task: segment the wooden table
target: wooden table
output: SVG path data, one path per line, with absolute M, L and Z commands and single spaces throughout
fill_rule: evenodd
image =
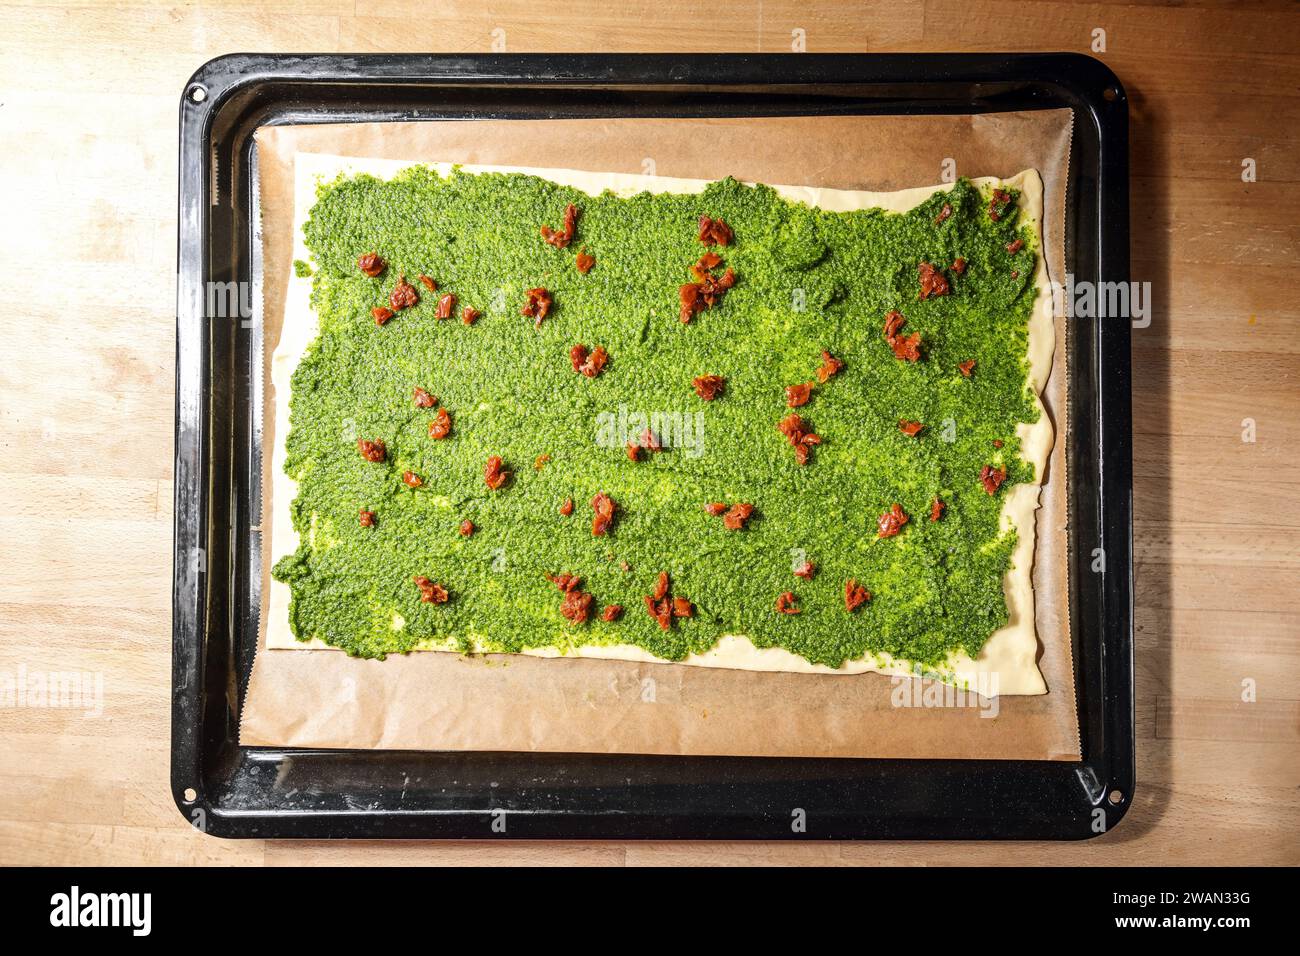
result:
M 1300 863 L 1300 522 L 1292 503 L 1300 491 L 1300 351 L 1294 290 L 1300 216 L 1300 9 L 1285 0 L 1229 8 L 1201 0 L 1085 4 L 886 0 L 862 5 L 808 2 L 638 4 L 626 15 L 606 0 L 568 0 L 563 18 L 527 1 L 365 4 L 347 0 L 182 0 L 166 5 L 130 0 L 0 2 L 0 164 L 5 184 L 0 391 L 0 675 L 77 670 L 103 675 L 104 711 L 95 720 L 66 709 L 0 707 L 0 863 L 648 863 L 756 861 L 778 863 Z M 168 791 L 177 105 L 185 79 L 206 59 L 232 51 L 487 51 L 503 41 L 509 51 L 788 51 L 802 30 L 808 51 L 1091 50 L 1104 29 L 1106 60 L 1132 97 L 1133 278 L 1152 281 L 1156 305 L 1151 327 L 1133 333 L 1137 587 L 1137 714 L 1139 790 L 1127 820 L 1111 834 L 1086 844 L 362 844 L 228 842 L 202 836 L 183 821 Z M 1243 182 L 1244 160 L 1255 160 L 1256 182 Z

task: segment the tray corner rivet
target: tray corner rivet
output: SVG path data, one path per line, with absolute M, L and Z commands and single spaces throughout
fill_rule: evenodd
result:
M 201 103 L 205 101 L 207 97 L 207 91 L 202 85 L 196 84 L 189 89 L 187 96 L 189 100 L 195 103 Z

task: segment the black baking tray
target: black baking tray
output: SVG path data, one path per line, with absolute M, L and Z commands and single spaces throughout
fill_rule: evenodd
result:
M 1072 392 L 1067 429 L 1070 523 L 1069 613 L 1074 645 L 1082 760 L 1077 762 L 686 757 L 590 754 L 314 750 L 240 747 L 237 716 L 256 647 L 260 586 L 260 345 L 258 323 L 208 314 L 208 283 L 258 283 L 253 134 L 259 126 L 292 123 L 504 118 L 810 115 L 906 113 L 955 114 L 1068 107 L 1074 110 L 1066 230 L 1067 269 L 1077 281 L 1129 281 L 1128 110 L 1124 89 L 1106 65 L 1079 54 L 895 55 L 239 55 L 209 61 L 185 85 L 180 110 L 172 761 L 171 785 L 178 807 L 197 828 L 228 837 L 848 839 L 869 838 L 1088 838 L 1115 825 L 1133 801 L 1134 778 L 1130 328 L 1126 319 L 1071 319 L 1067 360 Z M 1095 548 L 1105 548 L 1105 572 L 1091 570 Z

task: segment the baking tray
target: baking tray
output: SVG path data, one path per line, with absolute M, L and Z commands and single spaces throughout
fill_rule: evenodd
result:
M 210 61 L 186 83 L 180 109 L 173 657 L 172 790 L 179 809 L 197 828 L 225 837 L 593 838 L 792 839 L 924 838 L 1083 839 L 1114 827 L 1134 797 L 1131 442 L 1129 322 L 1072 318 L 1066 361 L 1073 395 L 1065 437 L 1071 479 L 1069 601 L 1082 755 L 1079 762 L 690 757 L 602 754 L 313 750 L 239 747 L 237 721 L 258 638 L 261 367 L 255 322 L 212 314 L 207 293 L 214 283 L 259 283 L 253 133 L 259 126 L 290 123 L 631 116 L 727 116 L 913 113 L 955 114 L 1068 107 L 1074 110 L 1066 224 L 1066 269 L 1079 281 L 1129 281 L 1127 99 L 1118 79 L 1101 62 L 1077 54 L 883 55 L 235 55 Z M 1098 547 L 1105 549 L 1105 572 L 1090 569 Z

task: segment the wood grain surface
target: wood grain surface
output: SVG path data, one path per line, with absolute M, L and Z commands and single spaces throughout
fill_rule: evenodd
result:
M 79 670 L 103 678 L 102 714 L 61 708 L 0 706 L 0 863 L 357 864 L 591 864 L 1300 863 L 1300 520 L 1292 503 L 1300 493 L 1300 344 L 1292 277 L 1300 240 L 1300 7 L 1284 0 L 1242 5 L 1190 0 L 1084 4 L 969 0 L 622 4 L 610 0 L 356 3 L 352 0 L 218 0 L 159 4 L 127 0 L 32 0 L 0 5 L 0 156 L 5 214 L 0 285 L 0 678 Z M 208 58 L 235 51 L 398 52 L 525 51 L 789 51 L 800 30 L 809 52 L 1042 50 L 1093 52 L 1119 74 L 1132 100 L 1132 277 L 1153 283 L 1153 322 L 1133 335 L 1136 540 L 1138 788 L 1133 809 L 1115 832 L 1085 844 L 330 843 L 219 841 L 191 829 L 174 808 L 168 786 L 177 107 L 184 80 Z M 1255 160 L 1256 182 L 1243 182 L 1244 160 Z

